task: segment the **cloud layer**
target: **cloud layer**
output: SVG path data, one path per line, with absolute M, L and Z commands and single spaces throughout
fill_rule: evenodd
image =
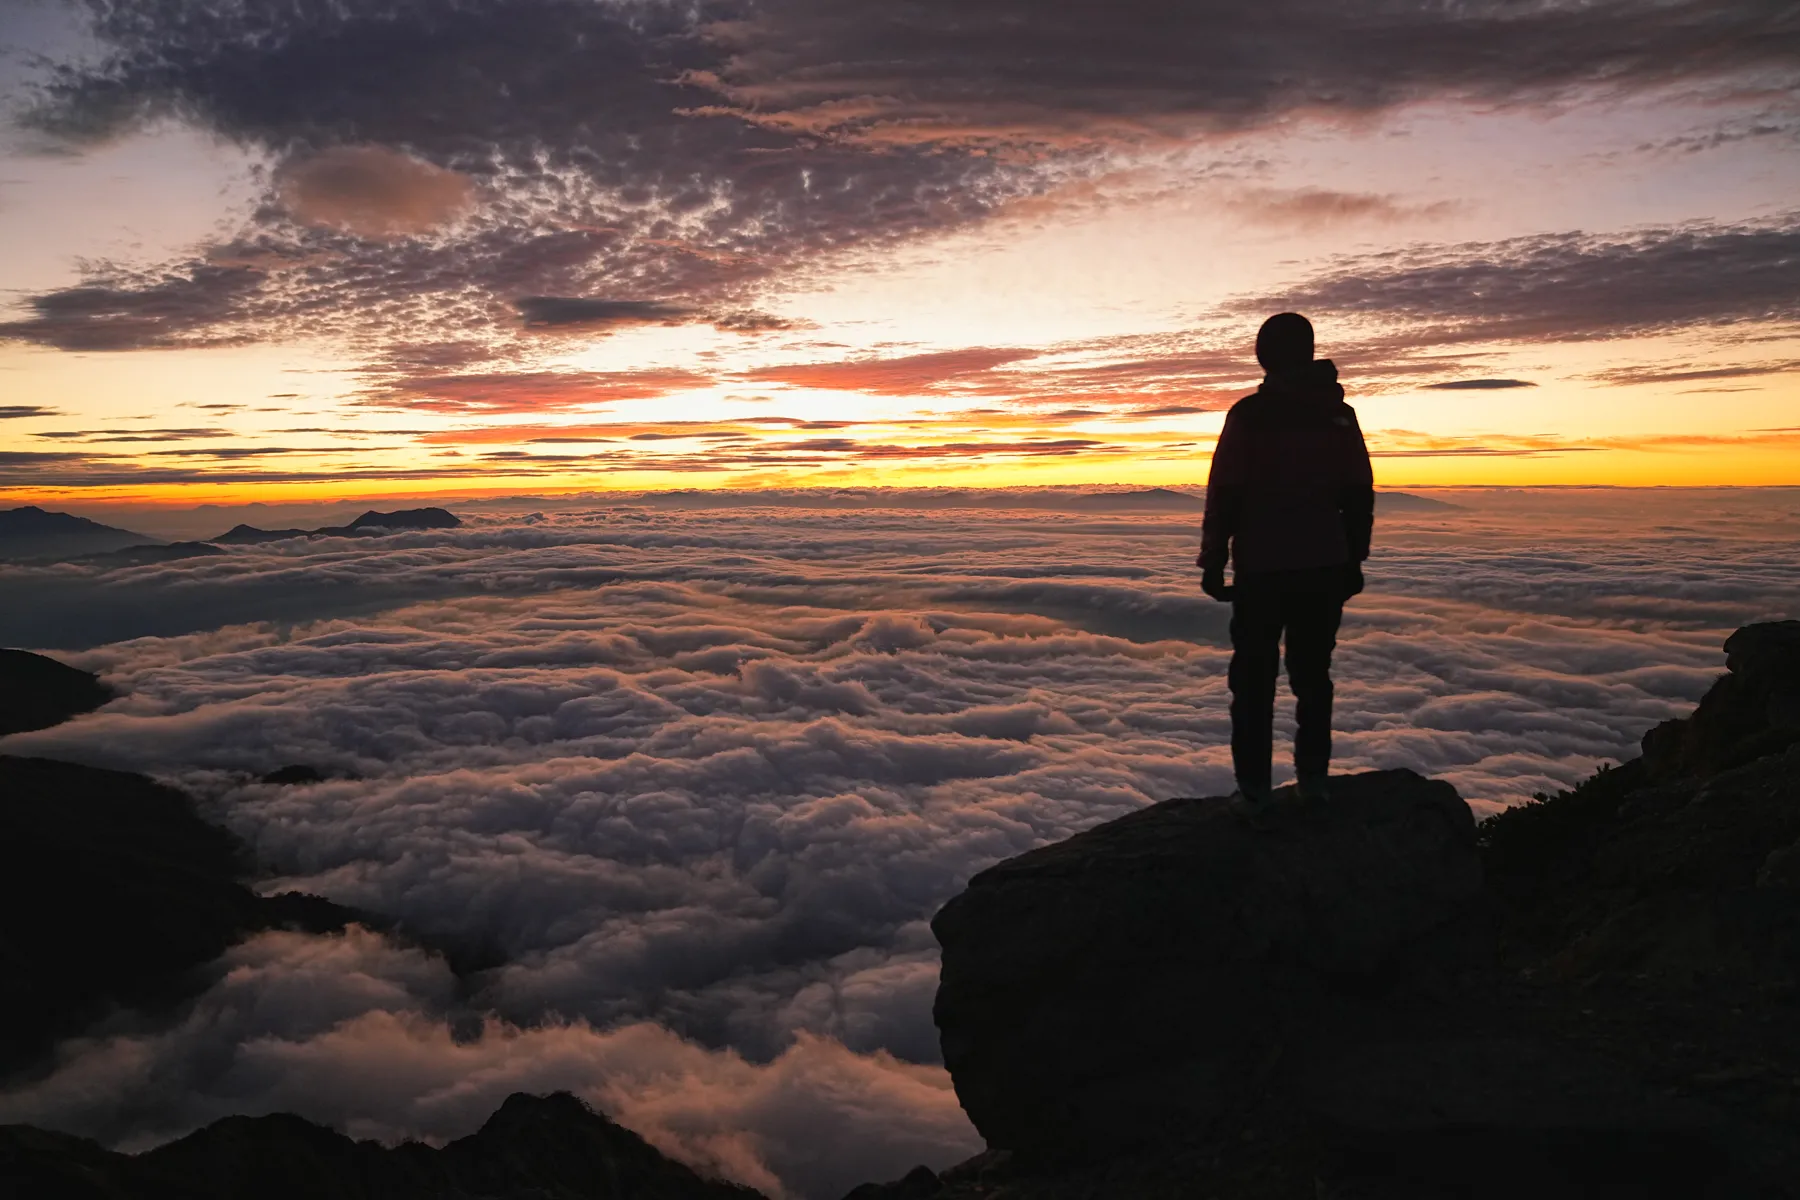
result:
M 482 968 L 458 983 L 438 961 L 366 934 L 328 943 L 278 938 L 244 948 L 176 1030 L 98 1032 L 50 1080 L 6 1098 L 4 1112 L 126 1141 L 167 1135 L 218 1113 L 288 1107 L 380 1136 L 461 1133 L 512 1086 L 575 1086 L 667 1146 L 757 1184 L 820 1197 L 919 1159 L 948 1163 L 972 1146 L 945 1089 L 929 1015 L 937 955 L 925 921 L 976 869 L 1161 798 L 1229 791 L 1223 611 L 1194 588 L 1192 519 L 968 511 L 608 508 L 534 514 L 498 503 L 469 508 L 464 530 L 235 548 L 225 556 L 132 568 L 0 568 L 0 584 L 24 599 L 0 639 L 27 642 L 19 613 L 58 612 L 65 641 L 147 633 L 71 656 L 120 685 L 126 698 L 64 727 L 8 739 L 3 749 L 147 770 L 183 781 L 254 847 L 276 887 L 308 889 L 397 918 L 402 930 Z M 1789 554 L 1799 516 L 1786 492 L 1675 493 L 1663 498 L 1603 493 L 1459 493 L 1463 511 L 1385 515 L 1368 593 L 1353 605 L 1338 652 L 1338 770 L 1409 766 L 1449 780 L 1484 810 L 1571 783 L 1695 700 L 1721 668 L 1722 636 L 1743 621 L 1781 615 L 1800 582 Z M 339 777 L 313 786 L 264 786 L 252 777 L 296 761 Z M 843 1130 L 823 1140 L 820 1089 L 843 1102 Z

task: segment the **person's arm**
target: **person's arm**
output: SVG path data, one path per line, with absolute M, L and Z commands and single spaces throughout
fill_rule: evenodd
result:
M 1370 556 L 1375 501 L 1370 460 L 1365 441 L 1353 410 L 1346 404 L 1349 420 L 1341 441 L 1339 509 L 1352 564 L 1360 564 Z
M 1243 507 L 1242 433 L 1233 412 L 1227 415 L 1210 465 L 1203 524 L 1201 549 L 1197 561 L 1203 571 L 1223 573 L 1230 559 L 1231 541 L 1237 532 Z

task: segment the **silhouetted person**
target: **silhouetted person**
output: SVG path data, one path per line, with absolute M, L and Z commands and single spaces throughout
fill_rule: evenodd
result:
M 1304 798 L 1323 798 L 1329 763 L 1333 688 L 1329 669 L 1345 600 L 1363 590 L 1362 563 L 1370 553 L 1374 500 L 1371 467 L 1359 425 L 1330 360 L 1315 360 L 1313 326 L 1300 314 L 1282 313 L 1268 319 L 1257 334 L 1256 353 L 1266 377 L 1257 392 L 1237 402 L 1228 414 L 1211 464 L 1199 562 L 1205 594 L 1233 604 L 1230 670 L 1233 763 L 1240 803 L 1253 809 L 1271 793 L 1272 717 L 1284 634 L 1289 682 L 1296 699 L 1295 767 L 1297 788 Z M 1228 561 L 1235 568 L 1232 586 L 1224 581 Z

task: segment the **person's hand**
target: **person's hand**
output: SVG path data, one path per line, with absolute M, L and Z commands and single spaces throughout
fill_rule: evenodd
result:
M 1225 573 L 1222 567 L 1203 565 L 1201 587 L 1205 594 L 1216 601 L 1229 602 L 1233 599 L 1235 588 L 1225 583 Z
M 1361 593 L 1364 589 L 1365 583 L 1362 565 L 1357 562 L 1352 562 L 1346 565 L 1344 583 L 1345 599 Z

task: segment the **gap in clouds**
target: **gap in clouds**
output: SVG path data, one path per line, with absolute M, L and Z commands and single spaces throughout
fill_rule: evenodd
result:
M 102 711 L 0 748 L 146 771 L 181 782 L 257 851 L 271 889 L 302 888 L 383 914 L 422 940 L 480 948 L 491 967 L 455 978 L 441 959 L 377 935 L 255 938 L 218 964 L 218 983 L 168 1027 L 113 1026 L 67 1046 L 55 1074 L 0 1095 L 0 1115 L 142 1146 L 231 1112 L 296 1111 L 367 1136 L 448 1138 L 472 1129 L 509 1090 L 571 1087 L 683 1158 L 783 1195 L 826 1198 L 923 1161 L 942 1166 L 979 1148 L 942 1073 L 929 1014 L 938 961 L 927 918 L 982 866 L 1167 797 L 1229 790 L 1223 609 L 1197 595 L 1194 518 L 957 511 L 665 510 L 643 504 L 532 515 L 497 502 L 469 506 L 465 529 L 375 539 L 277 543 L 143 569 L 0 568 L 0 587 L 61 589 L 74 655 L 127 693 Z M 1738 623 L 1784 614 L 1800 582 L 1793 492 L 1458 492 L 1459 511 L 1382 516 L 1368 594 L 1353 602 L 1340 643 L 1338 770 L 1407 766 L 1450 780 L 1483 811 L 1575 782 L 1601 762 L 1629 756 L 1647 727 L 1686 710 L 1722 668 L 1721 639 Z M 354 777 L 299 788 L 260 785 L 253 776 L 295 761 Z M 94 645 L 127 609 L 190 631 Z

